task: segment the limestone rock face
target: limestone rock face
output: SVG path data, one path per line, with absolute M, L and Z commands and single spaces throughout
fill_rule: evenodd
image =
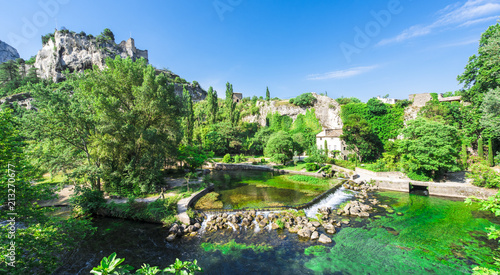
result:
M 286 115 L 290 117 L 294 120 L 297 118 L 298 114 L 305 114 L 307 109 L 314 108 L 315 110 L 316 116 L 324 129 L 342 128 L 343 124 L 340 117 L 340 105 L 333 99 L 326 96 L 315 94 L 317 93 L 311 93 L 317 100 L 312 107 L 300 107 L 289 103 L 288 100 L 278 101 L 258 101 L 257 105 L 259 108 L 259 114 L 255 115 L 250 115 L 241 119 L 244 121 L 254 123 L 258 123 L 263 126 L 266 125 L 266 118 L 268 114 L 272 114 L 276 112 L 280 113 L 282 115 Z
M 112 42 L 98 43 L 95 38 L 91 38 L 77 34 L 56 32 L 53 40 L 49 39 L 48 41 L 37 54 L 34 66 L 38 71 L 40 77 L 47 79 L 51 79 L 57 82 L 64 79 L 61 73 L 68 68 L 70 72 L 79 71 L 92 68 L 93 64 L 102 69 L 105 65 L 105 58 L 110 57 L 120 56 L 123 58 L 130 57 L 134 60 L 141 58 L 149 59 L 147 50 L 140 50 L 135 47 L 134 40 L 131 38 L 118 44 Z
M 14 48 L 6 43 L 0 40 L 0 63 L 2 63 L 10 60 L 14 60 L 20 57 L 18 51 Z

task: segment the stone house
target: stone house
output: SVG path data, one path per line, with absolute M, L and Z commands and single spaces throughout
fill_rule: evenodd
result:
M 316 135 L 316 142 L 317 148 L 321 150 L 325 150 L 325 140 L 326 144 L 330 156 L 332 156 L 331 151 L 340 151 L 340 154 L 336 158 L 347 159 L 347 155 L 350 153 L 347 149 L 346 144 L 342 141 L 340 137 L 342 134 L 342 129 L 325 129 L 325 130 Z
M 242 93 L 233 93 L 233 102 L 240 103 L 243 97 L 242 98 Z

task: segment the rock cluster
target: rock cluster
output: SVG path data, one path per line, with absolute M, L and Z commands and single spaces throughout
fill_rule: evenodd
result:
M 330 243 L 331 239 L 326 235 L 319 232 L 319 230 L 322 226 L 327 234 L 334 234 L 337 232 L 336 228 L 340 227 L 344 224 L 348 224 L 350 222 L 337 222 L 333 217 L 333 212 L 331 208 L 326 208 L 318 210 L 321 214 L 320 220 L 310 219 L 297 213 L 290 212 L 270 213 L 267 217 L 254 211 L 240 212 L 228 214 L 229 213 L 222 213 L 212 216 L 207 223 L 206 231 L 214 231 L 226 229 L 235 230 L 239 230 L 243 228 L 250 229 L 254 229 L 258 227 L 262 229 L 266 228 L 269 230 L 285 229 L 292 233 L 298 234 L 301 238 L 313 240 L 323 243 Z
M 176 239 L 176 237 L 180 237 L 184 235 L 186 236 L 190 236 L 191 237 L 197 235 L 197 232 L 201 229 L 201 225 L 199 222 L 195 222 L 195 223 L 191 225 L 177 224 L 177 223 L 172 226 L 169 230 L 169 236 L 165 239 L 170 242 Z
M 305 114 L 308 108 L 304 107 L 300 107 L 289 103 L 286 101 L 257 101 L 257 107 L 259 107 L 259 112 L 254 115 L 249 115 L 241 119 L 246 122 L 257 123 L 262 125 L 266 125 L 266 117 L 270 114 L 277 112 L 281 115 L 285 115 L 291 117 L 294 121 L 299 114 Z M 316 116 L 323 128 L 342 128 L 342 121 L 340 117 L 340 105 L 333 99 L 327 96 L 319 95 L 315 93 L 311 93 L 316 99 L 316 103 L 311 107 L 315 109 Z
M 91 69 L 94 65 L 102 69 L 105 65 L 105 61 L 108 57 L 113 58 L 118 55 L 124 58 L 129 57 L 134 60 L 141 58 L 149 59 L 147 50 L 140 50 L 136 48 L 134 40 L 131 38 L 118 44 L 110 41 L 103 43 L 98 43 L 95 38 L 73 33 L 64 33 L 57 30 L 54 34 L 54 39 L 50 39 L 43 45 L 42 49 L 38 52 L 34 66 L 40 74 L 40 77 L 58 82 L 64 79 L 62 72 L 67 69 L 71 72 L 75 71 L 80 72 L 86 69 Z
M 4 98 L 0 99 L 0 105 L 6 104 L 11 108 L 12 108 L 14 103 L 16 103 L 20 106 L 25 108 L 29 110 L 37 110 L 37 108 L 33 106 L 32 105 L 33 97 L 32 99 L 30 93 L 20 93 L 14 95 L 8 96 Z

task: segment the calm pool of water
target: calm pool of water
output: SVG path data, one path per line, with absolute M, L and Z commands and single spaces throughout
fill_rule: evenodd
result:
M 317 179 L 324 184 L 302 184 L 296 181 L 290 180 L 290 175 L 276 175 L 271 172 L 251 171 L 214 171 L 209 176 L 209 180 L 215 184 L 215 192 L 219 194 L 219 199 L 222 203 L 224 209 L 261 208 L 265 207 L 290 206 L 294 206 L 309 202 L 318 195 L 331 188 L 328 182 L 334 183 L 334 180 L 329 180 Z

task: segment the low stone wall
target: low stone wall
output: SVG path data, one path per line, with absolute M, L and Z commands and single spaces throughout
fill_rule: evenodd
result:
M 216 170 L 229 170 L 227 171 L 235 170 L 250 170 L 267 171 L 276 173 L 281 174 L 294 174 L 311 176 L 318 177 L 324 177 L 323 173 L 318 173 L 308 172 L 289 170 L 277 169 L 267 166 L 261 165 L 239 164 L 216 163 L 214 163 L 213 169 Z
M 429 195 L 461 198 L 465 198 L 470 196 L 474 196 L 481 199 L 485 199 L 496 194 L 499 190 L 493 189 L 483 188 L 464 183 L 445 183 L 423 182 L 408 180 L 403 180 L 393 181 L 389 179 L 387 180 L 374 180 L 376 186 L 381 189 L 404 192 L 410 192 L 410 184 L 418 186 L 428 186 Z
M 408 179 L 406 175 L 404 173 L 398 172 L 376 172 L 369 170 L 356 167 L 355 170 L 356 173 L 360 173 L 372 176 L 379 177 L 384 177 L 398 179 Z
M 189 201 L 187 204 L 187 208 L 189 208 L 194 207 L 194 206 L 199 199 L 205 195 L 213 191 L 214 189 L 214 185 L 211 185 L 209 186 L 203 190 L 191 196 Z

